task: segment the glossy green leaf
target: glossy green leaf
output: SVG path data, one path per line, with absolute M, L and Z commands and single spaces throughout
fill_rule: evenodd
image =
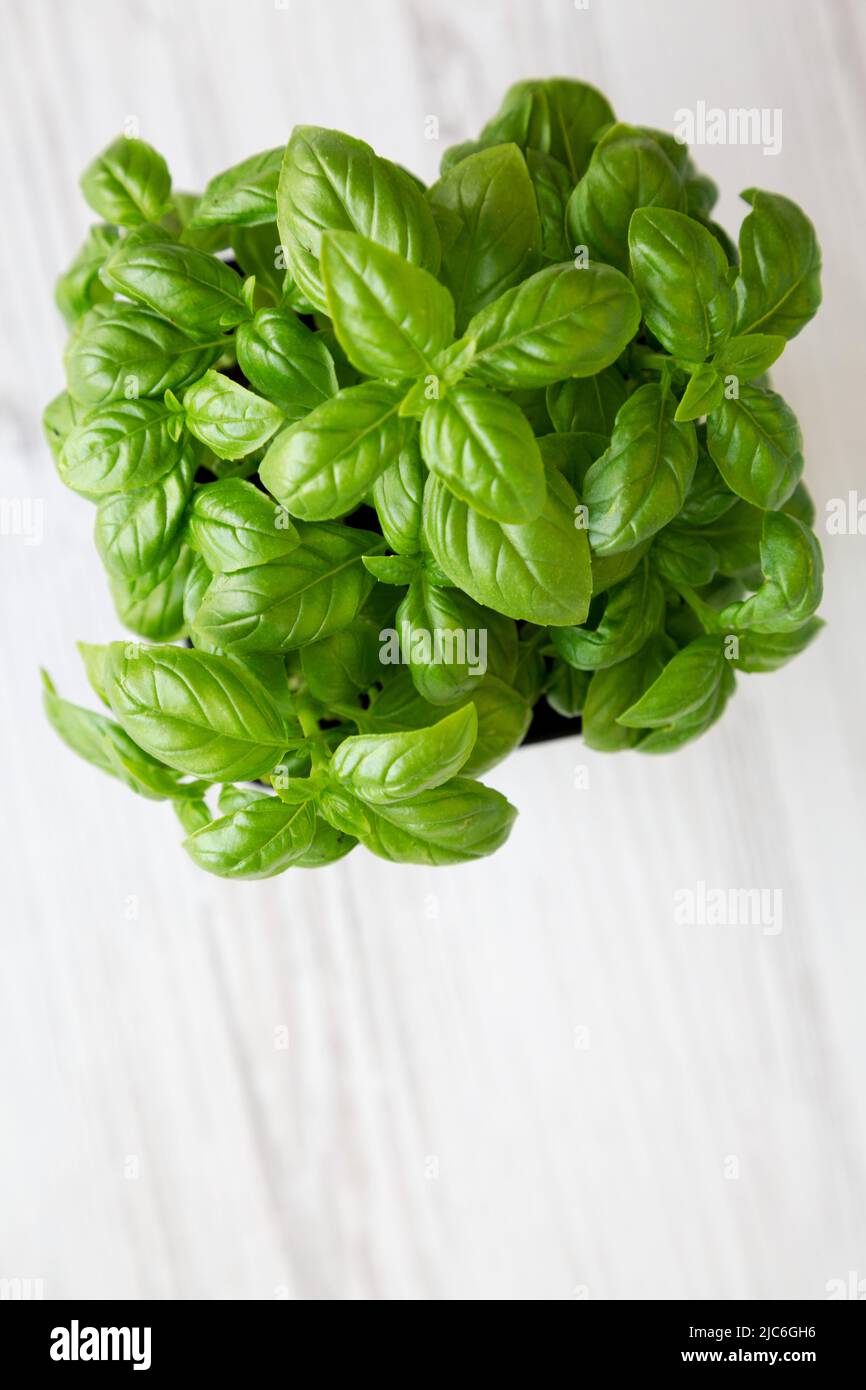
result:
M 119 233 L 116 227 L 98 225 L 90 228 L 86 238 L 69 267 L 56 281 L 54 293 L 55 301 L 68 326 L 72 327 L 95 304 L 107 302 L 111 299 L 111 292 L 102 282 L 99 277 L 100 270 L 117 245 Z
M 311 802 L 288 806 L 274 796 L 249 800 L 245 805 L 197 830 L 184 841 L 184 848 L 201 868 L 225 878 L 250 880 L 272 877 L 297 862 L 310 848 L 316 828 L 315 810 Z
M 321 270 L 331 317 L 338 337 L 350 361 L 364 374 L 396 381 L 433 371 L 433 358 L 449 345 L 454 335 L 454 303 L 449 291 L 428 272 L 374 242 L 353 232 L 329 231 L 323 233 L 320 256 Z
M 618 718 L 640 698 L 661 673 L 676 651 L 674 643 L 662 634 L 657 634 L 629 658 L 615 665 L 596 670 L 591 676 L 582 712 L 582 736 L 587 746 L 597 751 L 612 752 L 635 747 L 645 735 L 642 729 L 625 727 Z
M 170 426 L 176 418 L 176 412 L 161 400 L 133 399 L 111 403 L 91 413 L 67 435 L 60 454 L 58 467 L 61 478 L 73 490 L 92 497 L 148 487 L 177 467 L 184 449 L 182 440 L 174 438 Z
M 355 231 L 418 266 L 435 274 L 439 266 L 439 241 L 434 219 L 422 193 L 404 171 L 376 154 L 368 144 L 340 132 L 312 126 L 295 126 L 286 148 L 277 191 L 277 218 L 282 243 L 286 246 L 292 277 L 314 307 L 329 313 L 319 262 L 322 234 L 328 230 Z
M 225 656 L 217 656 L 175 646 L 145 647 L 137 644 L 112 643 L 107 658 L 107 690 L 112 710 L 131 738 L 153 756 L 181 771 L 217 782 L 258 778 L 273 769 L 289 737 L 285 720 L 260 682 L 242 665 Z
M 226 479 L 198 488 L 195 492 L 188 519 L 188 542 L 201 556 L 212 573 L 227 573 L 263 564 L 291 553 L 299 543 L 298 532 L 283 509 L 250 482 L 242 479 Z
M 265 398 L 252 392 L 221 373 L 210 369 L 184 393 L 183 400 L 186 427 L 220 459 L 242 458 L 265 445 L 285 421 L 281 410 Z
M 522 148 L 538 150 L 552 156 L 567 169 L 572 186 L 584 171 L 589 160 L 593 142 L 599 130 L 615 119 L 612 109 L 604 95 L 589 84 L 569 79 L 555 78 L 517 82 L 508 89 L 499 112 L 484 129 L 482 140 L 512 141 Z
M 627 398 L 628 390 L 625 379 L 616 367 L 612 366 L 596 374 L 583 378 L 570 378 L 553 384 L 547 388 L 547 410 L 555 430 L 561 433 L 590 432 L 609 437 L 613 429 L 617 413 Z
M 71 338 L 65 357 L 67 380 L 70 393 L 77 402 L 91 406 L 125 398 L 162 397 L 167 389 L 178 390 L 200 377 L 221 355 L 223 339 L 219 338 L 211 344 L 194 343 L 170 323 L 151 311 L 136 305 L 117 303 L 103 309 L 97 316 L 85 318 L 79 331 Z
M 723 399 L 725 390 L 725 380 L 713 364 L 701 364 L 693 371 L 683 394 L 676 409 L 674 418 L 677 423 L 693 421 L 707 415 L 717 408 Z
M 102 268 L 101 277 L 110 288 L 144 304 L 173 324 L 195 342 L 206 343 L 216 340 L 221 333 L 250 317 L 250 311 L 242 293 L 243 282 L 235 272 L 222 261 L 195 248 L 178 243 L 124 239 Z
M 306 645 L 300 652 L 301 670 L 308 689 L 313 696 L 329 708 L 354 699 L 357 694 L 367 690 L 381 676 L 382 670 L 379 658 L 380 641 L 378 624 L 361 614 L 354 619 L 351 625 L 322 640 Z
M 444 785 L 398 803 L 367 808 L 366 828 L 358 837 L 371 852 L 391 861 L 437 866 L 466 862 L 486 856 L 502 845 L 508 837 L 516 814 L 515 808 L 499 793 L 469 778 L 457 777 Z
M 802 437 L 796 418 L 781 396 L 767 389 L 743 384 L 737 398 L 724 399 L 707 421 L 707 443 L 709 451 L 728 487 L 752 505 L 770 510 L 778 509 L 791 494 L 803 470 Z
M 284 150 L 282 146 L 247 158 L 211 179 L 196 207 L 190 226 L 197 229 L 227 224 L 253 225 L 275 221 L 277 187 Z
M 631 269 L 646 324 L 668 351 L 691 362 L 700 362 L 710 356 L 731 333 L 734 317 L 734 296 L 728 280 L 726 257 L 715 238 L 694 219 L 669 207 L 639 207 L 632 216 L 628 234 Z
M 428 408 L 421 423 L 421 451 L 428 468 L 447 484 L 452 493 L 486 517 L 506 523 L 530 522 L 540 515 L 545 495 L 544 471 L 541 457 L 529 423 L 518 407 L 499 393 L 462 382 Z
M 589 511 L 589 538 L 594 552 L 604 556 L 630 549 L 662 528 L 678 514 L 694 475 L 697 453 L 694 425 L 675 423 L 676 400 L 659 383 L 647 383 L 630 396 L 618 412 L 610 446 L 587 473 L 584 484 L 583 500 Z
M 160 762 L 138 746 L 114 720 L 72 703 L 59 696 L 48 674 L 43 672 L 43 703 L 48 720 L 63 742 L 86 761 L 124 782 L 129 789 L 149 799 L 159 800 L 196 794 L 197 788 L 181 782 L 176 771 Z
M 308 520 L 323 520 L 345 515 L 363 501 L 376 478 L 397 460 L 408 439 L 411 426 L 399 416 L 400 390 L 386 383 L 372 381 L 344 389 L 276 437 L 267 452 L 259 471 L 262 482 L 293 516 Z
M 451 244 L 443 247 L 440 277 L 455 299 L 458 332 L 462 333 L 471 317 L 538 267 L 541 244 L 541 230 L 534 190 L 523 156 L 513 144 L 505 144 L 473 154 L 448 172 L 428 192 L 432 207 L 457 219 L 457 234 Z
M 440 785 L 458 773 L 471 753 L 477 735 L 477 718 L 474 706 L 469 704 L 443 718 L 431 727 L 399 733 L 361 735 L 348 738 L 341 743 L 331 762 L 331 775 L 358 797 L 372 806 L 386 805 L 406 800 Z
M 80 181 L 82 191 L 89 204 L 105 222 L 128 227 L 159 220 L 168 207 L 171 190 L 171 179 L 165 160 L 148 143 L 133 137 L 121 136 L 109 145 L 85 170 Z
M 470 320 L 465 333 L 477 343 L 471 375 L 490 384 L 507 388 L 545 387 L 567 376 L 588 377 L 603 370 L 617 359 L 637 331 L 640 321 L 640 309 L 630 281 L 609 266 L 593 265 L 578 270 L 571 265 L 555 265 L 538 272 L 485 307 Z
M 625 273 L 629 267 L 628 228 L 635 209 L 658 206 L 685 212 L 687 201 L 682 179 L 666 153 L 655 140 L 629 126 L 618 124 L 609 129 L 595 147 L 588 168 L 571 195 L 567 208 L 567 227 L 572 248 L 587 247 L 592 260 L 605 262 Z
M 736 330 L 738 334 L 757 333 L 794 338 L 815 314 L 821 302 L 821 254 L 813 225 L 797 205 L 785 197 L 752 188 L 741 195 L 752 209 L 742 223 L 739 241 L 740 271 L 735 286 L 737 301 Z
M 764 580 L 755 593 L 745 600 L 728 606 L 720 615 L 723 625 L 737 629 L 752 629 L 760 633 L 785 632 L 800 627 L 813 615 L 821 600 L 823 589 L 823 560 L 820 545 L 816 537 L 802 522 L 781 512 L 767 512 L 764 516 L 760 550 L 760 562 Z
M 547 261 L 560 262 L 568 260 L 571 255 L 565 225 L 565 210 L 573 185 L 568 169 L 552 156 L 533 149 L 526 149 L 525 156 L 528 170 L 535 193 L 541 228 L 541 254 Z
M 575 525 L 576 498 L 568 483 L 553 469 L 547 474 L 547 493 L 542 513 L 532 522 L 510 525 L 491 520 L 458 499 L 440 479 L 430 476 L 425 492 L 424 525 L 426 539 L 437 563 L 449 578 L 476 601 L 510 617 L 546 624 L 566 625 L 586 620 L 591 588 L 590 558 L 586 532 Z
M 289 422 L 300 420 L 339 391 L 333 361 L 324 341 L 305 326 L 295 314 L 283 309 L 259 309 L 253 319 L 239 326 L 235 341 L 239 366 L 255 389 L 278 407 Z
M 556 651 L 571 665 L 580 670 L 595 670 L 616 664 L 635 654 L 662 625 L 665 607 L 664 589 L 653 567 L 646 558 L 631 576 L 611 588 L 601 618 L 596 627 L 552 627 L 550 635 Z
M 176 543 L 192 489 L 195 465 L 190 451 L 182 455 L 177 466 L 146 488 L 108 495 L 98 504 L 94 533 L 96 547 L 108 573 L 119 578 L 137 579 L 158 568 L 168 551 L 177 549 Z
M 118 616 L 123 624 L 137 635 L 156 642 L 169 641 L 180 636 L 185 630 L 184 595 L 193 561 L 193 553 L 184 544 L 176 545 L 165 551 L 156 565 L 138 576 L 116 573 L 110 577 L 110 588 Z
M 214 577 L 194 620 L 196 633 L 219 648 L 236 652 L 286 652 L 319 640 L 351 624 L 375 582 L 362 565 L 361 555 L 375 552 L 382 542 L 375 534 L 337 524 L 299 525 L 300 544 L 288 555 L 269 563 Z
M 708 635 L 698 639 L 676 653 L 641 697 L 618 717 L 618 722 L 628 728 L 648 729 L 654 731 L 640 742 L 641 751 L 669 751 L 706 731 L 720 715 L 735 683 L 730 663 L 726 657 L 723 639 Z
M 377 476 L 372 485 L 372 499 L 383 535 L 392 549 L 401 554 L 411 555 L 420 550 L 423 507 L 423 495 L 427 472 L 422 460 L 417 440 L 411 439 L 401 449 L 396 460 Z

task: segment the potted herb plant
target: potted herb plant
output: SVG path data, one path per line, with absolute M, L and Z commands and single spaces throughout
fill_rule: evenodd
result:
M 44 425 L 61 480 L 94 507 L 96 543 L 122 624 L 140 639 L 80 647 L 102 714 L 67 703 L 45 676 L 47 716 L 70 747 L 141 795 L 174 805 L 195 863 L 225 877 L 254 878 L 335 861 L 358 843 L 386 859 L 443 866 L 489 854 L 507 838 L 516 810 L 479 778 L 519 745 L 542 710 L 568 720 L 594 750 L 672 751 L 705 732 L 721 714 L 740 674 L 773 670 L 803 649 L 817 633 L 822 571 L 796 418 L 765 374 L 820 305 L 820 255 L 812 223 L 787 197 L 750 188 L 738 248 L 711 218 L 717 190 L 670 134 L 617 122 L 605 97 L 583 82 L 518 82 L 477 139 L 447 151 L 432 188 L 352 136 L 311 126 L 214 177 L 200 197 L 173 191 L 165 160 L 142 140 L 119 138 L 83 174 L 82 190 L 101 220 L 56 288 L 70 332 L 65 358 L 67 389 L 47 406 Z

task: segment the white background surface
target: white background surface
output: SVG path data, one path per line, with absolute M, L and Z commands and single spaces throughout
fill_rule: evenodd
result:
M 776 676 L 745 677 L 720 727 L 672 759 L 592 755 L 576 739 L 518 753 L 491 777 L 522 810 L 510 844 L 492 860 L 450 871 L 392 867 L 358 851 L 336 867 L 249 886 L 211 880 L 187 862 L 171 811 L 137 799 L 62 749 L 41 717 L 36 666 L 43 662 L 73 699 L 87 696 L 73 641 L 118 637 L 84 502 L 58 485 L 37 422 L 42 404 L 60 388 L 62 333 L 50 287 L 89 223 L 76 176 L 130 114 L 168 159 L 179 187 L 200 187 L 216 170 L 285 138 L 296 121 L 345 127 L 432 179 L 444 144 L 473 135 L 518 76 L 564 74 L 597 82 L 622 118 L 670 128 L 675 109 L 696 104 L 782 108 L 783 153 L 719 146 L 696 152 L 723 189 L 719 219 L 737 229 L 740 189 L 758 184 L 800 199 L 816 222 L 825 252 L 825 306 L 774 372 L 805 429 L 808 479 L 819 504 L 863 485 L 866 6 L 854 0 L 592 1 L 587 12 L 561 0 L 263 0 L 2 0 L 4 303 L 0 349 L 3 496 L 44 498 L 44 543 L 2 537 L 3 902 L 0 980 L 0 1276 L 43 1278 L 48 1296 L 302 1298 L 824 1298 L 828 1279 L 866 1276 L 864 1061 L 864 537 L 826 537 L 828 630 L 805 656 Z M 673 894 L 701 879 L 712 886 L 782 888 L 784 929 L 676 926 Z M 441 119 L 441 143 L 424 140 L 427 115 Z M 589 788 L 575 789 L 575 766 L 588 767 Z

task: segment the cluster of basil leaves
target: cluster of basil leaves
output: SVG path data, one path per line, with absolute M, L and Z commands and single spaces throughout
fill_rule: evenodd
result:
M 770 671 L 804 648 L 817 631 L 822 572 L 796 419 L 764 374 L 820 304 L 820 256 L 812 224 L 788 198 L 752 189 L 737 249 L 710 217 L 717 192 L 671 135 L 617 122 L 604 96 L 582 82 L 519 82 L 477 140 L 446 151 L 439 180 L 430 188 L 359 140 L 332 130 L 298 126 L 287 143 L 220 173 L 199 197 L 173 191 L 164 159 L 140 139 L 119 138 L 83 174 L 82 191 L 101 218 L 56 289 L 71 334 L 65 356 L 67 389 L 47 406 L 44 423 L 62 481 L 96 505 L 95 538 L 122 622 L 150 644 L 81 645 L 88 677 L 111 717 L 63 701 L 46 676 L 47 714 L 67 744 L 142 795 L 174 803 L 195 862 L 224 877 L 257 877 L 336 860 L 359 842 L 390 860 L 446 865 L 490 853 L 508 836 L 515 810 L 476 778 L 522 741 L 538 699 L 582 721 L 585 740 L 594 749 L 672 750 L 705 731 L 721 713 L 740 671 Z M 411 634 L 485 629 L 488 670 L 440 661 Z M 410 634 L 408 668 L 381 665 L 378 636 L 385 626 Z

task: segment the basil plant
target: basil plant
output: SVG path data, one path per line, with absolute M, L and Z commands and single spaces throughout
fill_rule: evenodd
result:
M 358 843 L 388 860 L 444 866 L 490 854 L 507 839 L 516 810 L 479 778 L 523 741 L 538 701 L 581 723 L 593 750 L 671 751 L 704 733 L 721 714 L 741 673 L 775 670 L 816 635 L 823 573 L 796 418 L 766 373 L 820 305 L 820 255 L 812 223 L 789 198 L 750 188 L 738 247 L 711 218 L 717 190 L 670 134 L 618 122 L 604 96 L 583 82 L 518 82 L 477 139 L 448 150 L 431 188 L 351 135 L 297 126 L 286 145 L 254 155 L 213 178 L 201 196 L 175 191 L 164 158 L 140 139 L 119 138 L 84 171 L 81 189 L 98 218 L 56 291 L 67 326 L 66 389 L 47 406 L 43 423 L 61 480 L 93 506 L 95 541 L 121 622 L 137 639 L 80 647 L 88 678 L 105 712 L 67 703 L 45 676 L 47 717 L 67 745 L 142 796 L 173 803 L 194 862 L 226 878 L 255 878 L 336 861 Z

